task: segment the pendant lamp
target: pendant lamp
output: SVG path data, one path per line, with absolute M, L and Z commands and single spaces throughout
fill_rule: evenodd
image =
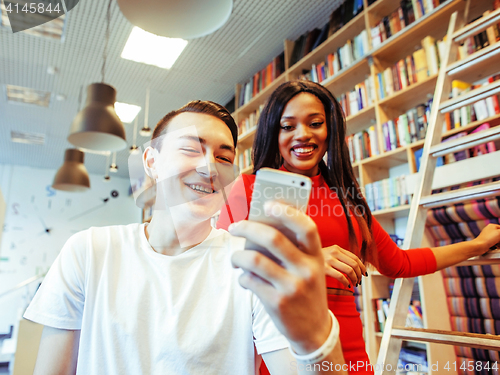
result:
M 65 153 L 64 162 L 57 172 L 52 185 L 53 188 L 59 190 L 73 192 L 83 192 L 90 189 L 90 181 L 88 173 L 83 163 L 84 161 L 84 154 L 82 151 L 75 149 L 66 149 Z
M 108 166 L 110 161 L 109 152 L 106 156 L 105 169 L 104 182 L 109 182 L 110 180 L 109 170 Z
M 134 122 L 133 135 L 133 144 L 130 146 L 129 151 L 131 155 L 136 155 L 140 154 L 140 150 L 136 143 L 137 139 L 137 132 L 138 122 L 138 118 L 136 117 Z
M 103 54 L 103 63 L 101 71 L 102 79 L 101 83 L 94 83 L 87 87 L 87 98 L 85 107 L 75 117 L 72 124 L 68 141 L 77 147 L 99 151 L 117 151 L 126 147 L 126 137 L 125 128 L 116 113 L 114 108 L 114 104 L 116 100 L 116 90 L 111 86 L 104 83 L 108 44 L 109 40 L 110 12 L 111 0 L 109 0 L 106 18 L 106 31 L 105 46 Z
M 146 95 L 145 114 L 144 127 L 141 129 L 139 134 L 143 137 L 150 137 L 152 132 L 148 125 L 149 110 L 150 94 L 150 90 L 148 87 Z
M 113 153 L 112 162 L 109 168 L 110 172 L 117 173 L 118 171 L 118 167 L 116 163 L 116 152 Z
M 73 121 L 68 139 L 69 142 L 78 147 L 100 151 L 117 151 L 126 147 L 126 136 L 124 127 L 117 115 L 114 108 L 114 104 L 116 100 L 116 90 L 112 87 L 103 83 L 94 83 L 89 86 L 87 90 L 87 97 L 86 106 L 78 113 Z
M 233 4 L 233 0 L 185 0 L 181 1 L 177 0 L 117 0 L 120 9 L 124 16 L 134 25 L 148 32 L 165 37 L 189 39 L 201 37 L 209 34 L 215 31 L 225 24 L 231 15 Z

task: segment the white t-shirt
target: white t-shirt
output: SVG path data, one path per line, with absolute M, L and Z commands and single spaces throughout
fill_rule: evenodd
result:
M 199 245 L 177 256 L 167 256 L 156 253 L 149 244 L 144 233 L 144 223 L 88 229 L 72 236 L 64 246 L 23 317 L 41 324 L 62 329 L 81 330 L 77 374 L 196 374 L 222 374 L 253 375 L 258 371 L 255 350 L 259 354 L 289 347 L 288 341 L 279 332 L 256 296 L 239 285 L 237 279 L 241 272 L 232 268 L 230 260 L 232 252 L 243 248 L 243 241 L 222 230 L 213 230 L 206 240 Z

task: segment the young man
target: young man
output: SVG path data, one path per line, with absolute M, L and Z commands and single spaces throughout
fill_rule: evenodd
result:
M 273 375 L 337 373 L 343 360 L 338 340 L 338 322 L 328 314 L 320 239 L 311 219 L 283 205 L 276 211 L 287 212 L 276 219 L 297 233 L 300 250 L 274 228 L 254 222 L 242 222 L 229 229 L 231 234 L 211 228 L 210 219 L 221 207 L 234 176 L 233 166 L 238 128 L 227 111 L 216 103 L 196 101 L 166 115 L 158 124 L 153 134 L 152 147 L 147 148 L 143 156 L 146 172 L 158 184 L 155 208 L 151 223 L 89 229 L 72 236 L 65 245 L 25 314 L 26 318 L 45 325 L 34 374 L 255 374 L 261 354 Z M 243 243 L 240 237 L 248 238 L 268 249 L 284 263 L 281 267 L 256 251 L 242 251 Z M 271 211 L 279 203 L 266 207 Z

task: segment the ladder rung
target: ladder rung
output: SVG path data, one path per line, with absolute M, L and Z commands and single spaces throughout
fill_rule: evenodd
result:
M 499 126 L 486 130 L 477 133 L 473 133 L 468 135 L 451 141 L 447 141 L 434 146 L 430 148 L 430 153 L 433 157 L 437 157 L 445 155 L 449 153 L 455 152 L 470 148 L 487 142 L 494 141 L 500 138 L 500 126 Z
M 456 266 L 463 266 L 482 265 L 499 264 L 500 262 L 500 250 L 492 250 L 485 254 L 484 255 L 471 258 L 465 261 L 455 265 Z
M 448 100 L 444 102 L 440 105 L 439 109 L 442 113 L 446 113 L 462 107 L 468 105 L 472 104 L 478 101 L 489 97 L 494 95 L 500 91 L 500 80 L 492 83 L 470 91 L 455 98 Z
M 453 40 L 458 43 L 462 42 L 467 38 L 474 35 L 479 33 L 487 29 L 488 27 L 497 23 L 500 21 L 500 8 L 494 11 L 472 23 L 461 29 L 453 34 Z
M 491 350 L 500 351 L 500 336 L 488 334 L 478 334 L 463 332 L 428 329 L 395 327 L 392 331 L 392 336 L 403 340 L 416 341 L 431 342 L 452 345 L 479 348 L 487 350 Z
M 475 71 L 479 71 L 479 69 L 487 67 L 492 64 L 497 60 L 491 61 L 494 57 L 500 54 L 500 41 L 494 44 L 480 50 L 467 57 L 452 64 L 447 67 L 447 75 L 452 76 L 464 72 L 470 69 L 474 69 Z
M 500 195 L 500 180 L 495 182 L 487 183 L 483 184 L 459 189 L 441 193 L 433 194 L 429 196 L 423 196 L 420 200 L 420 205 L 426 208 L 430 208 L 445 205 L 463 202 L 468 200 L 479 199 L 493 196 Z

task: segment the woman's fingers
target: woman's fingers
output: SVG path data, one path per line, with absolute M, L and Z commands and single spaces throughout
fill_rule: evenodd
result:
M 333 268 L 347 275 L 353 285 L 357 285 L 361 283 L 363 275 L 366 275 L 366 268 L 358 257 L 354 254 L 336 245 L 327 248 L 323 248 L 323 251 L 325 262 Z
M 325 262 L 325 274 L 335 279 L 341 283 L 341 284 L 347 288 L 350 288 L 352 281 L 349 281 L 346 276 L 342 273 L 338 271 L 329 264 Z

